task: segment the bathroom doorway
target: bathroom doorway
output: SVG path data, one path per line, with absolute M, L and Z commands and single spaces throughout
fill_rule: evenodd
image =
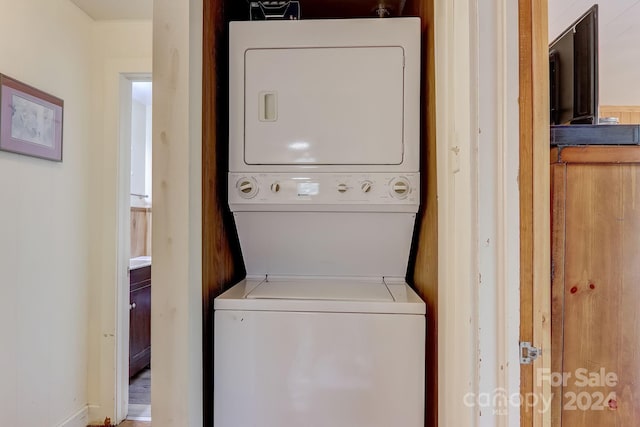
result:
M 123 170 L 129 170 L 127 178 L 129 185 L 124 187 L 126 193 L 121 199 L 123 203 L 123 216 L 128 217 L 128 221 L 122 221 L 122 235 L 124 242 L 123 252 L 128 253 L 128 280 L 123 286 L 128 302 L 120 312 L 128 326 L 128 353 L 120 356 L 129 363 L 123 364 L 123 370 L 120 374 L 121 382 L 121 395 L 126 401 L 126 420 L 151 421 L 151 266 L 152 262 L 151 243 L 152 197 L 151 179 L 152 167 L 152 101 L 152 84 L 150 76 L 138 76 L 128 77 L 124 83 L 126 89 L 121 92 L 122 112 L 121 147 L 123 151 L 121 159 L 130 156 Z

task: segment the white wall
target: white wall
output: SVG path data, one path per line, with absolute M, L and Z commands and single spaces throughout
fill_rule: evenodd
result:
M 146 153 L 146 144 L 147 140 L 146 135 L 146 119 L 147 115 L 146 106 L 133 98 L 132 102 L 131 131 L 131 193 L 136 194 L 144 195 L 146 190 L 146 163 L 145 159 Z
M 130 203 L 132 207 L 150 208 L 152 204 L 152 95 L 152 81 L 135 81 L 132 86 L 132 113 L 131 132 L 132 136 L 131 143 L 131 194 L 142 194 L 146 197 L 130 196 Z
M 640 86 L 637 82 L 640 65 L 640 24 L 640 3 L 636 0 L 610 0 L 598 2 L 593 0 L 549 0 L 548 4 L 549 12 L 549 42 L 553 40 L 573 22 L 594 4 L 598 3 L 599 13 L 599 105 L 640 105 Z
M 0 269 L 0 336 L 3 342 L 0 357 L 0 410 L 3 424 L 31 426 L 87 425 L 87 404 L 93 408 L 91 421 L 114 418 L 116 317 L 115 312 L 117 264 L 116 255 L 116 207 L 118 187 L 118 98 L 121 73 L 151 73 L 151 22 L 94 22 L 68 0 L 24 0 L 18 1 L 0 0 L 0 10 L 10 18 L 0 28 L 0 71 L 64 99 L 63 163 L 57 163 L 0 152 Z
M 56 426 L 75 414 L 80 415 L 68 425 L 86 425 L 88 340 L 89 309 L 87 304 L 91 277 L 89 266 L 89 251 L 92 245 L 89 210 L 91 165 L 90 160 L 91 132 L 90 128 L 91 58 L 91 20 L 67 0 L 0 0 L 3 22 L 0 26 L 0 72 L 64 99 L 63 162 L 57 163 L 0 151 L 0 424 L 10 426 Z
M 94 201 L 91 212 L 94 233 L 91 248 L 91 267 L 94 274 L 91 283 L 89 305 L 92 315 L 90 319 L 89 389 L 90 421 L 101 421 L 107 416 L 115 420 L 121 418 L 116 415 L 116 403 L 121 405 L 126 396 L 116 395 L 119 381 L 126 381 L 126 370 L 121 372 L 125 377 L 116 378 L 117 352 L 122 350 L 118 340 L 123 337 L 122 325 L 118 325 L 117 314 L 122 308 L 122 299 L 128 301 L 128 286 L 125 260 L 118 258 L 118 223 L 126 224 L 124 231 L 129 228 L 128 219 L 119 216 L 118 203 L 129 203 L 129 187 L 121 188 L 121 174 L 129 175 L 129 170 L 118 170 L 121 155 L 129 156 L 130 152 L 120 152 L 118 143 L 120 136 L 120 97 L 121 87 L 126 75 L 151 74 L 152 26 L 151 21 L 103 21 L 92 23 L 91 38 L 93 50 L 91 98 L 93 115 L 91 125 L 91 137 L 88 141 L 92 148 L 91 154 L 92 164 L 91 185 Z M 127 283 L 125 287 L 116 288 L 117 280 Z

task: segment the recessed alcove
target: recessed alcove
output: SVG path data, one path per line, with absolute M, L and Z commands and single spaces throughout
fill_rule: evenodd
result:
M 249 16 L 248 2 L 218 0 L 204 0 L 203 55 L 203 336 L 203 359 L 210 362 L 213 358 L 213 299 L 244 276 L 244 267 L 234 224 L 227 203 L 228 139 L 228 48 L 228 22 L 234 20 L 247 20 Z M 415 229 L 407 280 L 427 303 L 427 356 L 425 361 L 427 374 L 425 426 L 437 426 L 437 261 L 437 216 L 436 193 L 435 128 L 433 22 L 433 0 L 392 0 L 381 5 L 390 13 L 388 19 L 398 16 L 419 16 L 422 21 L 422 59 L 421 138 L 422 202 Z M 375 20 L 382 2 L 347 0 L 300 0 L 301 19 L 352 18 L 370 17 Z M 213 363 L 204 363 L 204 425 L 213 425 Z

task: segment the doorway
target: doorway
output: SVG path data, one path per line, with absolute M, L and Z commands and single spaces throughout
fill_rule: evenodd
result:
M 152 84 L 150 75 L 125 76 L 121 83 L 120 100 L 121 104 L 120 165 L 122 171 L 129 171 L 121 176 L 119 239 L 120 257 L 124 258 L 128 275 L 120 285 L 121 307 L 119 320 L 124 332 L 119 357 L 122 362 L 119 366 L 121 412 L 127 419 L 139 421 L 151 421 L 151 266 L 152 262 L 151 243 L 152 199 L 151 177 L 152 149 L 151 127 L 152 107 Z

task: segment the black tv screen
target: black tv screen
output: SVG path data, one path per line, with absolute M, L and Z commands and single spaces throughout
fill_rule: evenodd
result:
M 550 120 L 552 125 L 569 124 L 598 124 L 598 6 L 594 5 L 550 44 L 549 49 L 550 93 Z

